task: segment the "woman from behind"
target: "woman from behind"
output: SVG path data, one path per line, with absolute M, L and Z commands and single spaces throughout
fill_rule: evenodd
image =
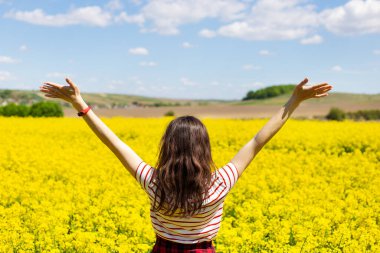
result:
M 70 103 L 79 111 L 78 116 L 82 116 L 89 126 L 99 138 L 117 157 L 128 171 L 134 176 L 151 200 L 151 208 L 150 212 L 151 220 L 156 236 L 156 242 L 152 252 L 216 252 L 211 241 L 216 237 L 220 227 L 223 211 L 223 206 L 225 198 L 249 164 L 269 140 L 278 132 L 301 102 L 308 99 L 326 97 L 333 86 L 326 83 L 310 86 L 304 86 L 308 81 L 306 78 L 296 86 L 290 99 L 275 114 L 251 140 L 241 148 L 237 154 L 224 166 L 217 169 L 212 159 L 209 137 L 206 129 L 200 120 L 191 116 L 185 116 L 174 119 L 168 126 L 160 142 L 159 160 L 154 168 L 146 163 L 126 144 L 117 137 L 95 114 L 82 98 L 78 87 L 71 80 L 65 79 L 69 86 L 64 86 L 49 82 L 45 83 L 40 89 L 48 97 L 62 99 Z
M 216 252 L 211 242 L 216 236 L 219 229 L 222 215 L 224 199 L 228 191 L 236 181 L 238 177 L 237 171 L 232 164 L 228 164 L 220 171 L 214 171 L 218 169 L 212 159 L 209 137 L 206 128 L 200 120 L 192 116 L 182 116 L 171 121 L 161 139 L 159 157 L 155 170 L 143 162 L 137 169 L 137 179 L 142 185 L 151 199 L 151 216 L 152 224 L 157 236 L 156 244 L 152 252 L 191 252 Z M 147 180 L 150 184 L 146 185 Z

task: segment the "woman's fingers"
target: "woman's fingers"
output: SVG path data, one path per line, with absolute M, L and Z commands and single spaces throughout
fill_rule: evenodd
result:
M 56 93 L 49 91 L 42 91 L 47 94 L 44 95 L 49 97 L 52 96 L 60 98 L 64 97 L 63 96 L 57 93 Z
M 62 94 L 64 96 L 69 96 L 72 94 L 69 92 L 74 92 L 70 90 L 72 88 L 68 86 L 63 86 L 62 88 L 58 88 L 55 86 L 50 86 L 46 84 L 43 86 L 44 88 L 56 93 Z M 70 89 L 67 89 L 68 88 Z
M 75 90 L 70 86 L 66 86 L 62 87 L 61 91 L 66 91 L 70 93 L 75 93 Z
M 328 93 L 326 93 L 332 89 L 332 86 L 327 83 L 322 83 L 320 84 L 316 84 L 318 85 L 311 86 L 310 90 L 312 98 L 319 98 L 323 97 L 328 96 Z
M 327 87 L 329 88 L 321 89 L 320 89 L 316 91 L 314 91 L 313 97 L 320 97 L 327 96 L 328 94 L 327 92 L 331 90 L 331 87 Z
M 54 92 L 55 94 L 54 90 L 49 89 L 44 87 L 40 87 L 40 91 L 48 93 L 50 92 Z
M 65 79 L 68 84 L 73 88 L 77 86 L 68 78 L 67 78 Z
M 61 98 L 57 96 L 56 95 L 46 94 L 45 94 L 46 97 L 57 98 Z
M 327 87 L 331 88 L 332 86 L 331 85 L 326 83 L 327 84 L 322 84 L 314 86 L 313 89 L 318 89 L 329 88 Z
M 44 87 L 47 87 L 53 89 L 59 90 L 63 88 L 63 86 L 60 86 L 60 87 L 46 83 L 45 82 Z
M 61 98 L 62 98 L 64 97 L 60 94 L 48 91 L 49 92 L 44 92 L 46 93 L 45 96 L 53 96 Z
M 323 83 L 316 85 L 312 86 L 312 90 L 313 89 L 323 88 L 325 86 L 329 86 L 329 84 L 327 83 Z
M 318 94 L 321 94 L 329 92 L 331 89 L 326 89 L 328 90 L 323 90 L 318 92 Z
M 328 94 L 328 90 L 329 92 L 332 88 L 332 86 L 329 86 L 325 87 L 318 89 L 314 91 L 314 95 L 312 96 L 316 97 L 320 97 L 327 96 Z
M 54 87 L 45 86 L 41 88 L 41 91 L 50 92 L 57 94 L 62 94 L 62 92 Z
M 322 93 L 324 94 L 319 94 L 313 96 L 317 98 L 328 96 L 328 93 Z
M 58 88 L 54 86 L 50 86 L 46 84 L 45 85 L 41 87 L 41 89 L 47 91 L 45 90 L 56 93 L 60 92 Z
M 333 88 L 329 87 L 327 87 L 325 88 L 320 89 L 313 91 L 318 94 L 324 93 L 331 90 Z
M 53 97 L 60 98 L 66 100 L 66 98 L 65 94 L 61 93 L 60 91 L 55 88 L 44 86 L 45 87 L 40 87 L 40 91 L 44 92 L 45 94 L 46 92 L 45 96 L 50 97 L 55 96 Z
M 46 84 L 60 89 L 60 88 L 64 86 L 54 83 L 50 82 L 46 82 L 43 84 Z
M 308 79 L 306 78 L 297 85 L 301 86 L 305 85 L 308 81 Z
M 303 86 L 309 81 L 306 77 L 304 80 L 297 85 L 297 89 L 293 92 L 293 95 L 297 97 L 297 96 L 302 100 L 304 100 L 312 98 L 319 98 L 323 97 L 328 96 L 327 92 L 329 92 L 332 88 L 332 86 L 327 83 L 322 83 L 314 85 L 307 86 Z
M 51 98 L 59 98 L 71 103 L 76 99 L 76 97 L 80 95 L 78 87 L 68 78 L 66 78 L 66 81 L 69 85 L 64 86 L 56 83 L 50 82 L 44 82 L 42 86 L 40 86 L 40 91 L 44 93 L 46 93 L 45 96 Z
M 72 87 L 74 91 L 76 93 L 78 93 L 78 87 L 68 78 L 66 78 L 66 82 L 70 85 L 71 89 Z
M 325 93 L 332 89 L 332 86 L 326 83 L 322 83 L 324 84 L 321 84 L 313 86 L 311 90 L 313 94 L 313 96 L 318 95 L 324 94 Z M 319 95 L 318 97 L 320 97 Z

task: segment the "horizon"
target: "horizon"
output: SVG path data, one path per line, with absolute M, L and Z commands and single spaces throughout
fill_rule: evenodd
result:
M 334 0 L 330 1 L 304 0 L 281 1 L 277 0 L 222 0 L 170 1 L 160 0 L 60 1 L 55 0 L 26 2 L 7 0 L 0 0 L 0 27 L 6 36 L 0 41 L 0 89 L 36 90 L 45 80 L 66 85 L 64 79 L 67 75 L 78 85 L 82 93 L 102 93 L 172 99 L 205 100 L 240 100 L 250 91 L 282 83 L 298 84 L 305 77 L 309 77 L 309 85 L 326 82 L 334 86 L 331 93 L 380 94 L 380 1 L 362 0 Z M 208 98 L 211 93 L 214 98 Z
M 82 92 L 81 90 L 81 94 L 100 95 L 100 94 L 115 95 L 127 96 L 140 97 L 146 98 L 161 99 L 166 99 L 171 100 L 169 99 L 178 100 L 188 100 L 192 101 L 196 100 L 200 100 L 213 101 L 211 100 L 220 101 L 243 101 L 243 97 L 239 99 L 239 98 L 235 99 L 209 98 L 182 98 L 180 97 L 176 98 L 166 97 L 138 95 L 138 94 L 121 93 L 101 92 Z M 359 93 L 349 92 L 333 91 L 329 91 L 329 97 L 333 94 L 364 95 L 370 95 L 368 96 L 374 95 L 372 96 L 380 95 L 380 91 L 379 93 Z M 0 92 L 2 90 L 20 91 L 35 92 L 42 93 L 38 89 L 34 90 L 28 89 L 6 89 L 0 88 Z M 255 100 L 266 100 L 264 99 L 250 99 L 246 101 Z M 270 98 L 265 98 L 268 99 L 274 98 L 276 97 L 272 97 Z M 284 95 L 283 93 L 282 95 L 278 95 L 280 96 Z

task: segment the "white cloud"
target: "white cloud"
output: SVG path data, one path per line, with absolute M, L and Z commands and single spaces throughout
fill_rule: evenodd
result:
M 40 25 L 61 27 L 71 25 L 84 25 L 100 27 L 104 27 L 117 23 L 126 23 L 139 25 L 141 32 L 156 32 L 161 34 L 172 35 L 180 33 L 180 27 L 186 24 L 195 24 L 207 19 L 214 19 L 222 25 L 214 29 L 202 29 L 198 34 L 203 37 L 210 38 L 221 36 L 254 41 L 261 40 L 299 40 L 301 44 L 317 44 L 323 42 L 323 38 L 315 34 L 317 29 L 324 27 L 329 31 L 336 34 L 353 35 L 375 33 L 380 33 L 380 0 L 351 0 L 340 6 L 323 10 L 318 12 L 310 0 L 194 0 L 190 1 L 180 0 L 152 0 L 148 1 L 136 0 L 128 0 L 135 5 L 136 12 L 132 14 L 123 10 L 127 1 L 115 0 L 110 0 L 102 6 L 88 6 L 70 9 L 66 13 L 50 14 L 46 13 L 41 9 L 36 9 L 29 11 L 21 11 L 13 10 L 5 13 L 3 17 Z
M 145 20 L 144 16 L 142 14 L 130 15 L 129 15 L 124 11 L 119 14 L 119 15 L 114 18 L 116 22 L 120 22 L 133 23 L 138 25 L 141 26 L 144 24 Z
M 314 6 L 309 4 L 305 5 L 303 0 L 291 0 L 287 1 L 275 0 L 258 0 L 253 6 L 250 13 L 244 19 L 222 26 L 216 31 L 218 35 L 243 39 L 248 40 L 285 40 L 300 39 L 309 35 L 318 25 L 318 16 Z
M 185 77 L 181 77 L 183 78 L 180 78 L 180 82 L 185 86 L 197 86 L 198 84 L 196 82 L 192 81 L 189 79 Z
M 10 64 L 16 63 L 19 61 L 15 59 L 8 56 L 0 56 L 0 65 L 1 63 Z
M 354 35 L 376 33 L 380 33 L 380 1 L 376 0 L 351 0 L 344 5 L 331 9 L 326 9 L 320 13 L 320 21 L 326 28 L 328 30 L 336 34 L 347 35 Z
M 332 67 L 331 70 L 335 72 L 339 72 L 343 71 L 343 69 L 340 65 L 336 65 Z
M 258 53 L 259 55 L 264 56 L 269 56 L 273 54 L 274 53 L 269 52 L 271 51 L 265 50 L 260 50 Z
M 140 62 L 140 64 L 138 65 L 145 67 L 153 67 L 157 66 L 157 63 L 152 61 L 148 61 L 150 62 Z
M 194 46 L 194 45 L 188 42 L 183 42 L 182 45 L 183 48 L 193 48 Z
M 313 35 L 318 28 L 323 26 L 333 33 L 342 34 L 355 34 L 376 33 L 380 32 L 380 0 L 352 0 L 341 6 L 317 12 L 316 6 L 305 0 L 263 0 L 251 1 L 223 0 L 196 0 L 192 1 L 174 0 L 157 0 L 148 2 L 141 10 L 140 15 L 143 15 L 145 21 L 151 23 L 151 28 L 143 31 L 151 31 L 166 34 L 178 34 L 180 25 L 198 22 L 207 18 L 214 18 L 222 22 L 230 22 L 214 30 L 204 29 L 200 31 L 198 35 L 208 38 L 219 36 L 238 38 L 248 40 L 290 40 L 299 39 L 302 44 L 317 44 L 323 42 L 323 38 L 318 35 Z
M 217 33 L 214 31 L 207 29 L 202 29 L 199 33 L 200 36 L 208 38 L 212 38 L 216 36 Z
M 106 5 L 106 9 L 107 8 L 111 10 L 118 10 L 123 9 L 123 5 L 120 0 L 113 0 L 109 1 Z
M 78 8 L 70 10 L 69 12 L 64 14 L 48 15 L 44 11 L 40 9 L 36 9 L 32 11 L 11 11 L 6 13 L 4 17 L 26 22 L 32 24 L 48 26 L 54 26 L 59 27 L 71 25 L 77 25 L 79 24 L 92 26 L 103 27 L 108 26 L 112 21 L 112 15 L 104 10 L 98 6 L 88 6 L 86 7 Z
M 28 49 L 29 48 L 25 45 L 21 45 L 19 48 L 20 51 L 27 51 Z
M 136 47 L 138 48 L 133 48 L 129 49 L 129 53 L 135 55 L 148 55 L 149 53 L 149 52 L 146 48 L 140 47 Z
M 253 70 L 257 70 L 261 68 L 258 66 L 257 66 L 250 64 L 245 64 L 247 65 L 243 65 L 242 68 L 244 70 L 248 71 Z
M 237 19 L 242 17 L 242 13 L 245 9 L 246 5 L 237 0 L 194 0 L 190 1 L 178 0 L 157 0 L 148 2 L 142 9 L 141 12 L 145 19 L 151 23 L 150 27 L 148 31 L 156 32 L 162 34 L 179 34 L 179 26 L 184 24 L 195 23 L 207 18 L 218 18 L 225 21 Z
M 7 81 L 12 79 L 12 76 L 10 72 L 4 71 L 0 71 L 0 81 Z
M 318 35 L 316 35 L 306 38 L 302 39 L 300 42 L 300 43 L 305 45 L 312 44 L 319 44 L 323 42 L 323 38 L 322 37 Z
M 373 54 L 378 55 L 380 55 L 380 49 L 375 49 L 377 50 L 373 50 Z

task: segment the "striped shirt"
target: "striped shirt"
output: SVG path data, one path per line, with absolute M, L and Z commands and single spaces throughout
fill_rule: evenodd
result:
M 204 199 L 200 213 L 188 218 L 179 217 L 177 212 L 172 216 L 167 216 L 159 212 L 154 212 L 152 209 L 154 199 L 155 185 L 155 180 L 151 180 L 154 168 L 143 161 L 138 166 L 135 176 L 143 189 L 149 196 L 151 204 L 150 215 L 153 228 L 156 234 L 162 238 L 179 243 L 190 244 L 206 241 L 210 241 L 215 238 L 219 230 L 223 212 L 223 205 L 227 194 L 235 184 L 239 175 L 236 167 L 230 162 L 212 173 L 211 182 L 208 198 Z

